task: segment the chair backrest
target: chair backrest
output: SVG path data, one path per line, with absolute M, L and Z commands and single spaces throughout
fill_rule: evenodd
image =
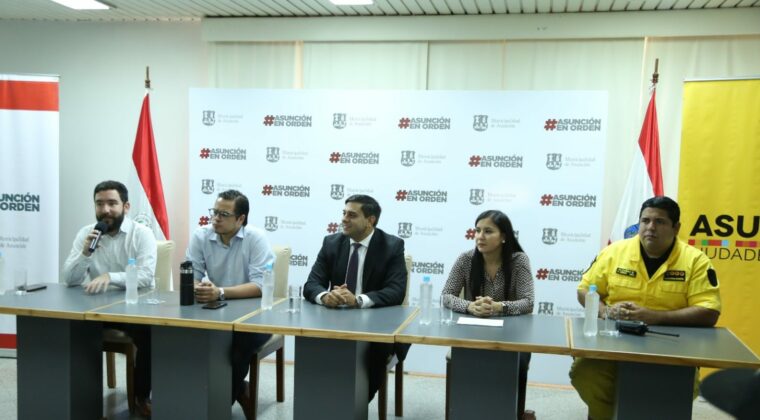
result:
M 408 305 L 409 297 L 409 291 L 411 279 L 412 268 L 413 264 L 412 257 L 410 254 L 405 253 L 405 260 L 407 272 L 407 276 L 406 289 L 403 305 Z
M 156 241 L 157 245 L 157 258 L 155 272 L 154 276 L 156 289 L 160 291 L 169 291 L 173 290 L 172 258 L 175 247 L 174 241 L 168 240 L 163 241 Z
M 276 259 L 273 268 L 273 272 L 275 276 L 275 282 L 274 297 L 281 298 L 287 297 L 287 291 L 290 257 L 292 253 L 292 249 L 286 245 L 273 245 L 272 249 Z

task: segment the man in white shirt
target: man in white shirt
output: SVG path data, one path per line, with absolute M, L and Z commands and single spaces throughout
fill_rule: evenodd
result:
M 150 229 L 125 217 L 130 207 L 127 188 L 121 183 L 116 181 L 105 181 L 98 184 L 93 191 L 96 221 L 105 223 L 107 227 L 102 234 L 94 229 L 95 224 L 90 224 L 80 229 L 72 245 L 71 251 L 64 264 L 62 282 L 70 287 L 82 285 L 86 293 L 102 293 L 110 287 L 125 288 L 126 278 L 125 269 L 129 258 L 135 258 L 138 275 L 138 287 L 153 287 L 157 250 L 154 236 Z M 147 418 L 151 413 L 149 397 L 151 388 L 150 381 L 150 327 L 141 325 L 117 324 L 105 324 L 106 328 L 116 328 L 122 330 L 132 338 L 138 350 L 136 360 L 134 384 L 137 413 Z M 90 244 L 100 235 L 95 252 L 90 252 Z

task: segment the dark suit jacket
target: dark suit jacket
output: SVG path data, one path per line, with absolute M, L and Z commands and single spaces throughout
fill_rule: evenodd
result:
M 398 305 L 402 304 L 406 293 L 407 272 L 404 257 L 404 244 L 403 240 L 395 236 L 387 234 L 380 229 L 376 229 L 368 247 L 363 269 L 362 286 L 362 293 L 368 296 L 373 302 L 375 307 Z M 332 286 L 344 285 L 349 257 L 350 239 L 341 233 L 325 236 L 322 246 L 304 287 L 304 297 L 314 304 L 318 293 L 331 290 Z

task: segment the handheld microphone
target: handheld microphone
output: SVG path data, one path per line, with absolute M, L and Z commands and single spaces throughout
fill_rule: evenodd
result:
M 108 230 L 108 225 L 104 222 L 100 221 L 94 226 L 94 230 L 97 231 L 97 236 L 92 240 L 88 249 L 91 254 L 97 249 L 97 245 L 104 231 Z

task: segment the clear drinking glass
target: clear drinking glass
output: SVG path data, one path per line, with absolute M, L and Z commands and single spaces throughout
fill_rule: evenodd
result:
M 145 295 L 147 295 L 139 301 L 151 305 L 158 305 L 162 304 L 166 302 L 161 295 L 162 291 L 157 285 L 161 284 L 161 278 L 155 277 L 152 285 L 148 288 L 138 289 L 138 293 Z
M 26 295 L 27 279 L 27 270 L 24 268 L 18 268 L 14 270 L 14 289 L 16 295 Z
M 606 336 L 616 337 L 620 334 L 616 327 L 616 322 L 615 322 L 618 317 L 619 309 L 613 305 L 606 305 L 602 312 L 603 324 L 602 322 L 603 327 L 601 331 L 599 331 L 599 335 Z
M 448 307 L 444 304 L 446 298 L 442 295 L 439 301 L 439 321 L 441 325 L 451 325 L 453 322 L 453 313 L 452 309 Z
M 299 285 L 288 285 L 288 307 L 287 312 L 294 313 L 301 313 L 302 295 L 302 287 Z

